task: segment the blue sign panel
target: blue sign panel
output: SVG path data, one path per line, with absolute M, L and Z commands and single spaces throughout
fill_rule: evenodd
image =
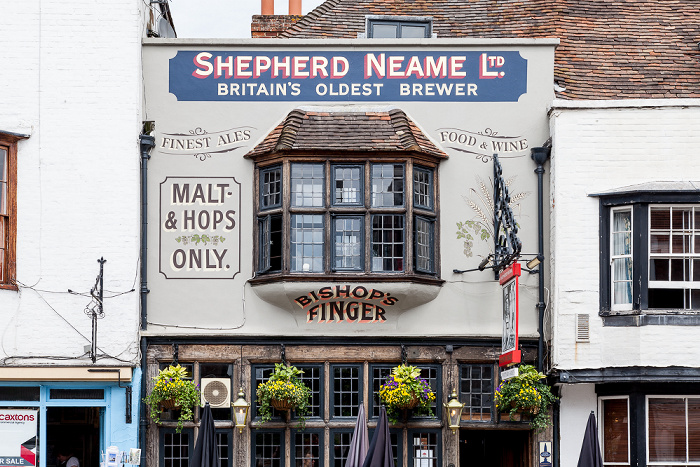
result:
M 527 61 L 516 51 L 432 51 L 428 52 L 406 51 L 334 51 L 257 52 L 235 51 L 179 51 L 169 62 L 169 90 L 180 101 L 362 101 L 515 102 L 527 91 Z

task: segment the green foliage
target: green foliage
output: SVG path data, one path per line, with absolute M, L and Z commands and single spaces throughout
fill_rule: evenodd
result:
M 488 240 L 491 236 L 490 232 L 483 225 L 480 221 L 467 220 L 467 221 L 456 223 L 458 229 L 456 233 L 458 239 L 464 239 L 464 252 L 465 256 L 470 257 L 472 256 L 472 248 L 474 245 L 474 239 L 477 238 L 483 241 Z
M 300 380 L 300 376 L 303 372 L 295 367 L 290 365 L 280 364 L 275 364 L 275 369 L 268 381 L 259 384 L 256 392 L 259 405 L 259 414 L 261 417 L 261 424 L 271 420 L 273 408 L 271 404 L 272 400 L 288 401 L 294 407 L 299 420 L 297 428 L 304 429 L 305 425 L 306 417 L 309 411 L 309 402 L 311 395 L 311 390 Z
M 531 365 L 520 365 L 519 370 L 519 375 L 501 383 L 495 391 L 496 408 L 501 412 L 508 412 L 512 421 L 516 412 L 528 413 L 532 416 L 530 424 L 537 432 L 543 432 L 551 422 L 548 411 L 550 405 L 558 399 L 552 394 L 551 389 L 547 384 L 541 381 L 547 376 L 540 373 Z
M 393 424 L 397 424 L 401 413 L 404 410 L 416 408 L 418 413 L 431 414 L 430 404 L 435 401 L 436 397 L 429 384 L 425 379 L 420 378 L 421 371 L 418 367 L 407 365 L 400 365 L 392 369 L 392 373 L 387 378 L 384 384 L 380 387 L 379 394 L 380 400 L 386 405 L 388 420 Z
M 200 394 L 198 386 L 193 381 L 185 379 L 188 377 L 186 369 L 179 365 L 171 366 L 159 371 L 159 375 L 153 378 L 155 382 L 154 388 L 143 401 L 149 406 L 149 412 L 150 416 L 156 423 L 160 423 L 161 403 L 168 400 L 173 400 L 180 410 L 176 432 L 180 433 L 182 429 L 184 421 L 191 421 L 193 418 L 193 408 L 200 403 Z

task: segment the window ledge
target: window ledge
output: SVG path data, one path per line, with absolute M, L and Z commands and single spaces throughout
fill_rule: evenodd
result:
M 655 310 L 652 312 L 646 311 L 641 313 L 637 311 L 631 312 L 626 312 L 613 315 L 608 312 L 600 314 L 603 321 L 603 326 L 616 327 L 637 327 L 651 325 L 693 326 L 700 326 L 700 313 L 698 312 L 675 310 Z
M 369 305 L 380 308 L 389 315 L 408 310 L 425 304 L 437 298 L 444 281 L 438 278 L 407 275 L 383 276 L 351 275 L 279 275 L 261 276 L 250 280 L 254 293 L 264 301 L 295 314 L 306 313 L 310 308 L 320 304 L 345 302 L 346 307 L 349 303 L 357 302 L 360 308 Z

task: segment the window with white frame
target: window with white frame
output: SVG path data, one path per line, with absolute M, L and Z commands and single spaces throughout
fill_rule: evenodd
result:
M 647 396 L 647 465 L 664 465 L 688 466 L 700 464 L 700 396 L 679 397 L 675 396 Z
M 647 195 L 601 197 L 601 225 L 604 234 L 601 238 L 602 259 L 601 264 L 601 310 L 618 312 L 633 311 L 662 312 L 666 310 L 700 311 L 700 204 L 668 203 L 663 201 L 698 200 L 698 193 L 655 196 Z
M 657 308 L 700 309 L 700 206 L 649 206 L 649 271 L 648 294 L 649 308 Z
M 632 304 L 632 267 L 633 263 L 632 254 L 632 208 L 613 209 L 611 212 L 611 270 L 612 292 L 612 306 L 613 310 L 620 309 L 631 308 Z
M 605 466 L 630 466 L 630 428 L 629 401 L 628 397 L 609 397 L 599 399 L 600 409 L 599 426 L 602 457 Z
M 258 239 L 257 274 L 285 273 L 296 274 L 368 273 L 373 274 L 413 274 L 435 276 L 437 272 L 436 249 L 436 231 L 437 211 L 435 207 L 435 167 L 419 164 L 408 158 L 389 162 L 361 161 L 350 163 L 345 160 L 289 161 L 258 169 L 258 212 L 257 217 Z

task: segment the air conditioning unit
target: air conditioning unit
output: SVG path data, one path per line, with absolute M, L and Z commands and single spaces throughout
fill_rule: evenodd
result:
M 202 406 L 207 402 L 209 402 L 211 408 L 226 408 L 230 407 L 231 397 L 231 383 L 229 378 L 201 378 L 201 400 Z

